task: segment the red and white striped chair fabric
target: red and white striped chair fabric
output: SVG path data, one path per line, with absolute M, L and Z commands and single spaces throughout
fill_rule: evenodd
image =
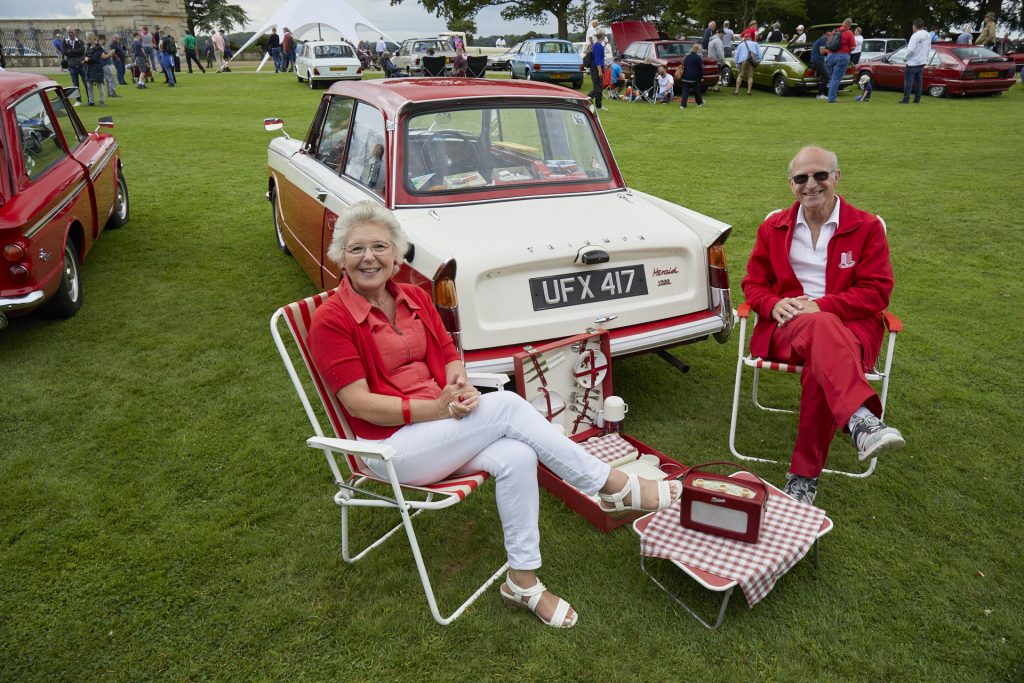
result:
M 777 362 L 755 357 L 745 351 L 747 320 L 753 316 L 755 325 L 757 316 L 752 310 L 749 304 L 744 303 L 739 306 L 737 313 L 740 322 L 739 329 L 739 345 L 729 437 L 729 447 L 733 455 L 741 459 L 761 462 L 778 463 L 777 459 L 747 455 L 738 451 L 736 445 L 736 437 L 742 373 L 744 368 L 751 368 L 753 372 L 752 401 L 755 407 L 765 411 L 783 413 L 794 413 L 798 411 L 762 405 L 758 398 L 760 371 L 788 373 L 799 375 L 803 370 L 803 366 Z M 883 419 L 886 406 L 891 369 L 897 334 L 903 331 L 903 323 L 897 316 L 888 311 L 883 311 L 882 315 L 885 326 L 888 331 L 885 356 L 879 359 L 884 364 L 880 370 L 877 365 L 869 372 L 864 373 L 868 381 L 881 383 L 879 394 Z M 866 470 L 859 472 L 827 469 L 823 471 L 859 478 L 870 476 L 874 471 L 877 459 L 872 457 Z
M 271 317 L 271 332 L 279 352 L 315 434 L 306 444 L 323 452 L 339 489 L 333 500 L 341 507 L 342 557 L 348 563 L 355 563 L 402 528 L 406 531 L 431 613 L 438 623 L 446 625 L 453 621 L 507 569 L 507 563 L 500 568 L 467 600 L 447 617 L 442 616 L 438 608 L 412 525 L 412 518 L 426 510 L 438 510 L 457 504 L 478 488 L 489 476 L 484 472 L 458 475 L 424 486 L 407 486 L 399 482 L 390 461 L 395 452 L 391 446 L 357 440 L 335 396 L 330 393 L 313 363 L 307 343 L 307 335 L 315 310 L 336 293 L 333 289 L 281 307 Z M 398 524 L 354 556 L 349 551 L 349 512 L 350 507 L 394 509 L 402 519 Z M 329 422 L 331 436 L 326 435 L 281 332 L 282 322 L 289 331 Z M 503 375 L 478 375 L 468 376 L 474 385 L 501 389 L 508 378 Z M 363 457 L 383 461 L 388 478 L 381 478 L 366 466 Z M 390 486 L 391 497 L 365 487 L 370 481 Z M 336 455 L 343 455 L 348 474 L 343 474 Z M 406 499 L 403 490 L 420 492 L 417 499 Z

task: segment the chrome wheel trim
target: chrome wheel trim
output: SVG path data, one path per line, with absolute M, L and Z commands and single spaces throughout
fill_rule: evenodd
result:
M 80 283 L 76 261 L 72 243 L 68 242 L 65 246 L 64 253 L 64 260 L 62 268 L 62 281 L 67 291 L 70 302 L 78 302 L 80 295 Z

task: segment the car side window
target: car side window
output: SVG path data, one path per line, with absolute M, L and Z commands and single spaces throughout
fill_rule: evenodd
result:
M 762 61 L 767 62 L 776 61 L 779 55 L 779 49 L 776 47 L 766 47 L 762 56 Z
M 889 63 L 897 65 L 902 65 L 906 63 L 907 55 L 907 50 L 904 48 L 902 48 L 891 54 L 889 58 Z
M 47 94 L 54 117 L 61 130 L 66 144 L 69 149 L 74 149 L 86 136 L 85 132 L 77 118 L 70 114 L 65 100 L 56 89 L 50 89 Z
M 353 103 L 352 99 L 336 96 L 331 98 L 317 142 L 315 154 L 316 159 L 335 171 L 339 169 L 343 156 L 348 135 Z
M 380 196 L 384 195 L 386 178 L 385 137 L 385 127 L 383 115 L 378 109 L 361 102 L 356 108 L 348 151 L 345 157 L 344 175 L 371 189 Z
M 42 97 L 38 92 L 15 104 L 14 108 L 21 141 L 21 151 L 26 173 L 33 180 L 37 179 L 53 166 L 65 158 L 67 154 L 56 132 L 56 128 L 44 104 Z

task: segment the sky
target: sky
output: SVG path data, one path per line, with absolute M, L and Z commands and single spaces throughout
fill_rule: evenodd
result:
M 399 40 L 411 37 L 423 37 L 445 29 L 444 21 L 424 11 L 416 0 L 405 0 L 401 5 L 394 7 L 390 6 L 389 0 L 347 0 L 351 5 L 393 38 Z M 88 17 L 92 15 L 92 3 L 79 0 L 32 0 L 31 4 L 18 0 L 0 0 L 0 18 L 66 18 Z M 484 36 L 511 33 L 524 33 L 530 30 L 549 32 L 557 31 L 553 20 L 544 25 L 538 26 L 525 21 L 507 22 L 500 18 L 500 8 L 487 8 L 479 13 L 477 20 L 478 34 Z M 246 30 L 258 29 L 285 0 L 235 0 L 234 4 L 242 6 L 251 18 Z M 31 13 L 26 12 L 26 6 L 31 6 Z M 368 34 L 359 38 L 370 38 Z

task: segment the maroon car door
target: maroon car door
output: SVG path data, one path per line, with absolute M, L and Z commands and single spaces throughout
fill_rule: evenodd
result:
M 904 79 L 907 50 L 903 47 L 877 63 L 874 72 L 876 75 L 874 80 L 876 86 L 881 87 L 894 88 L 902 90 Z
M 44 94 L 36 91 L 18 101 L 8 110 L 7 127 L 16 134 L 10 137 L 15 194 L 5 207 L 5 215 L 14 217 L 22 226 L 22 233 L 29 241 L 31 280 L 26 290 L 40 288 L 50 297 L 59 285 L 65 242 L 70 226 L 77 222 L 86 227 L 77 251 L 80 257 L 91 247 L 94 209 L 84 169 L 69 154 L 47 107 Z

